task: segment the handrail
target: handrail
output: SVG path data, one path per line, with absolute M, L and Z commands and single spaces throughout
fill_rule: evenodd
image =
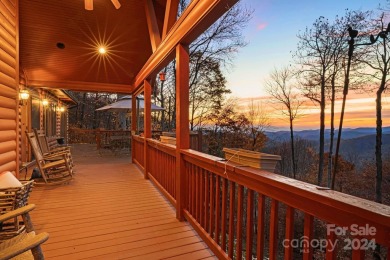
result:
M 187 166 L 185 173 L 188 185 L 187 202 L 186 217 L 214 252 L 224 258 L 228 256 L 232 257 L 235 251 L 239 260 L 242 253 L 242 222 L 245 217 L 250 225 L 254 225 L 253 215 L 254 191 L 258 196 L 258 215 L 264 214 L 264 196 L 271 198 L 271 204 L 269 250 L 270 258 L 276 258 L 278 250 L 278 225 L 279 219 L 278 214 L 279 202 L 287 205 L 286 226 L 286 239 L 293 239 L 294 211 L 298 210 L 304 212 L 304 234 L 308 240 L 312 239 L 314 229 L 313 218 L 318 219 L 341 228 L 352 230 L 352 223 L 357 228 L 373 228 L 374 232 L 362 233 L 354 236 L 355 239 L 367 238 L 374 239 L 376 243 L 390 248 L 390 207 L 346 194 L 330 190 L 325 190 L 320 187 L 265 171 L 239 165 L 214 156 L 208 155 L 190 149 L 180 151 Z M 226 222 L 236 218 L 237 224 L 237 230 L 231 229 L 220 232 L 220 227 L 229 225 L 229 228 L 234 227 L 234 222 Z M 250 227 L 245 232 L 252 242 L 254 227 Z M 312 250 L 308 248 L 303 248 L 305 257 L 311 258 Z M 285 257 L 291 258 L 292 248 L 285 248 Z M 221 234 L 222 238 L 228 232 L 229 239 L 223 238 L 222 246 L 217 245 Z M 352 248 L 353 254 L 364 254 L 365 252 L 358 248 Z M 334 241 L 338 237 L 332 234 L 327 234 L 327 239 Z M 241 242 L 236 245 L 231 242 L 226 248 L 226 242 L 235 239 Z M 256 224 L 258 232 L 264 232 L 263 224 Z M 236 205 L 227 203 L 226 197 L 230 197 L 229 201 L 238 201 Z M 252 252 L 251 243 L 246 243 L 247 251 Z M 229 206 L 229 218 L 225 212 L 220 211 Z M 250 206 L 245 214 L 244 207 L 244 201 Z M 262 258 L 262 249 L 257 249 L 258 257 Z M 326 251 L 327 257 L 336 253 Z M 263 216 L 257 221 L 264 221 Z M 226 195 L 228 189 L 230 196 Z
M 132 135 L 132 138 L 136 141 L 140 142 L 144 142 L 144 137 L 137 135 Z
M 385 205 L 336 191 L 324 189 L 315 185 L 262 170 L 249 167 L 240 167 L 240 165 L 230 162 L 226 163 L 224 159 L 210 155 L 205 154 L 192 150 L 182 150 L 181 152 L 185 155 L 184 159 L 190 162 L 201 164 L 211 171 L 223 177 L 243 185 L 248 185 L 248 188 L 255 189 L 261 188 L 261 193 L 279 200 L 285 199 L 292 204 L 300 204 L 294 199 L 290 198 L 284 194 L 275 194 L 275 188 L 291 193 L 320 204 L 324 206 L 332 207 L 338 210 L 347 211 L 360 217 L 366 216 L 367 220 L 374 221 L 378 223 L 382 223 L 387 227 L 390 235 L 390 207 Z M 304 205 L 301 208 L 309 211 L 312 206 Z M 224 175 L 225 167 L 228 173 Z M 242 178 L 243 175 L 248 178 Z M 261 183 L 261 187 L 257 186 Z
M 314 236 L 314 231 L 321 226 L 313 220 L 319 220 L 338 228 L 351 228 L 353 223 L 357 228 L 366 227 L 374 228 L 375 232 L 348 236 L 352 239 L 375 239 L 376 243 L 386 247 L 390 252 L 390 207 L 370 201 L 293 179 L 269 172 L 233 163 L 221 158 L 188 149 L 179 151 L 185 163 L 184 171 L 179 174 L 184 180 L 185 199 L 184 216 L 219 258 L 232 258 L 236 256 L 239 260 L 245 252 L 247 258 L 254 255 L 259 259 L 263 259 L 265 252 L 269 252 L 270 259 L 279 258 L 283 252 L 285 258 L 292 259 L 294 251 L 291 245 L 280 251 L 281 242 L 278 233 L 282 218 L 285 218 L 285 240 L 291 241 L 294 237 L 294 227 L 297 223 L 294 216 L 297 211 L 302 212 L 304 217 L 297 222 L 303 221 L 303 238 L 309 241 L 319 238 Z M 147 153 L 151 160 L 147 168 L 150 179 L 171 203 L 176 207 L 176 193 L 177 177 L 176 173 L 177 153 L 176 146 L 167 144 L 148 138 L 133 136 L 135 143 L 139 143 L 141 150 L 147 143 Z M 303 243 L 303 255 L 305 259 L 311 259 L 313 252 L 311 245 Z M 333 230 L 326 234 L 326 241 L 336 241 L 342 237 Z M 358 248 L 352 248 L 353 256 L 365 256 L 365 251 Z M 325 251 L 327 258 L 335 257 L 337 252 L 326 247 Z M 269 229 L 265 221 L 265 211 L 269 212 Z M 279 214 L 281 204 L 286 205 L 283 215 Z M 255 243 L 247 243 L 247 241 L 258 241 Z M 268 233 L 268 240 L 264 239 Z
M 163 143 L 159 141 L 154 139 L 148 138 L 147 141 L 148 145 L 149 145 L 157 149 L 170 155 L 175 156 L 176 150 L 176 146 L 174 145 Z

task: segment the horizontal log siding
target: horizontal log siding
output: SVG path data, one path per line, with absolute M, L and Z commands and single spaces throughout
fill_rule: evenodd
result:
M 18 33 L 17 28 L 17 2 L 8 0 L 2 0 L 0 3 L 0 172 L 7 171 L 16 171 L 17 167 L 16 163 L 18 150 L 17 147 L 17 140 L 20 138 L 17 136 L 18 122 L 18 106 L 17 102 L 18 98 L 18 86 L 17 82 L 18 66 L 17 67 L 18 61 L 17 56 L 18 50 L 17 37 Z

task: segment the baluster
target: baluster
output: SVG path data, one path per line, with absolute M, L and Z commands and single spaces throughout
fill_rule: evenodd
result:
M 257 229 L 257 259 L 263 259 L 264 257 L 264 217 L 265 199 L 263 194 L 258 193 L 258 199 L 257 197 L 258 203 L 258 210 Z
M 231 258 L 233 258 L 234 246 L 234 223 L 235 203 L 235 183 L 230 181 L 230 189 L 229 216 L 229 230 L 228 249 L 228 256 Z
M 209 226 L 209 193 L 210 195 L 209 186 L 209 175 L 208 171 L 205 171 L 205 178 L 204 176 L 205 185 L 204 194 L 205 192 L 204 201 L 204 213 L 203 226 L 205 231 L 209 232 L 208 228 Z
M 224 178 L 222 178 L 222 214 L 221 233 L 222 236 L 221 241 L 221 246 L 224 251 L 226 251 L 226 228 L 227 210 L 227 199 L 228 181 Z
M 216 207 L 215 216 L 215 225 L 214 238 L 217 244 L 219 244 L 220 238 L 220 232 L 219 234 L 220 226 L 221 217 L 220 214 L 220 205 L 221 207 L 220 200 L 220 178 L 217 174 L 216 176 L 216 202 L 215 209 Z
M 195 167 L 192 163 L 191 165 L 192 173 L 192 187 L 193 185 L 192 194 L 192 213 L 191 213 L 196 219 L 196 196 L 197 192 L 196 181 L 196 176 Z
M 210 204 L 209 221 L 210 219 L 209 228 L 209 232 L 211 237 L 213 237 L 214 225 L 215 220 L 214 209 L 214 193 L 215 189 L 214 184 L 214 177 L 212 173 L 210 173 Z
M 285 246 L 284 259 L 293 259 L 293 249 L 290 245 L 290 244 L 294 237 L 294 208 L 289 206 L 287 206 L 286 215 L 286 223 L 285 238 L 288 242 L 287 246 Z
M 237 216 L 237 242 L 236 240 L 237 246 L 237 250 L 236 255 L 237 253 L 237 259 L 242 259 L 242 227 L 243 209 L 243 205 L 244 189 L 242 185 L 238 185 L 238 197 Z
M 187 194 L 187 201 L 186 208 L 191 214 L 192 204 L 191 206 L 192 200 L 191 196 L 192 194 L 192 190 L 191 175 L 191 171 L 190 164 L 187 162 L 185 162 L 185 173 L 187 177 L 186 180 L 187 180 L 187 184 L 188 190 L 186 194 Z
M 199 223 L 200 221 L 200 189 L 200 174 L 199 167 L 196 167 L 196 219 Z
M 313 229 L 313 216 L 312 216 L 307 213 L 305 213 L 304 220 L 304 236 L 307 241 L 304 241 L 303 246 L 304 244 L 303 253 L 303 259 L 306 260 L 311 260 L 312 258 L 312 248 L 310 247 L 310 243 L 312 239 Z
M 204 176 L 204 172 L 202 168 L 200 168 L 200 211 L 199 220 L 200 225 L 204 228 L 204 220 L 203 222 L 204 216 L 204 197 L 205 193 L 204 192 L 205 188 Z
M 269 251 L 269 256 L 271 260 L 277 259 L 277 245 L 278 225 L 278 201 L 274 199 L 272 199 L 271 206 L 270 229 L 270 238 L 269 243 L 270 243 L 269 247 L 270 253 Z
M 327 232 L 327 240 L 328 242 L 326 250 L 326 260 L 335 260 L 337 257 L 337 252 L 336 248 L 331 248 L 334 244 L 336 240 L 336 236 L 334 232 L 328 231 Z
M 248 260 L 252 260 L 252 256 L 253 236 L 253 200 L 254 194 L 253 190 L 248 189 L 247 204 L 247 209 L 246 238 L 246 259 Z
M 363 250 L 359 247 L 361 247 L 361 241 L 362 237 L 354 237 L 351 244 L 352 250 L 352 260 L 356 260 L 365 259 L 365 250 Z M 353 241 L 355 240 L 359 240 L 359 243 L 355 244 Z M 355 248 L 358 247 L 360 248 Z

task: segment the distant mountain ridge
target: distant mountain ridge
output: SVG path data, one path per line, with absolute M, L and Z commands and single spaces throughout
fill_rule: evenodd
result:
M 353 129 L 347 128 L 349 129 L 343 129 L 340 147 L 340 155 L 350 161 L 352 161 L 359 167 L 364 160 L 375 160 L 375 148 L 376 132 L 375 128 L 359 128 Z M 306 130 L 302 131 L 294 131 L 294 136 L 311 141 L 316 148 L 318 148 L 319 140 L 319 130 Z M 383 160 L 388 160 L 390 156 L 390 127 L 383 127 L 382 146 Z M 265 132 L 268 138 L 273 141 L 290 141 L 290 131 L 279 131 L 277 132 Z M 327 152 L 329 148 L 330 138 L 330 131 L 326 129 L 325 144 L 325 152 Z M 335 134 L 334 151 L 335 151 L 337 136 L 337 130 Z
M 345 128 L 342 132 L 342 140 L 346 140 L 350 139 L 357 138 L 369 135 L 376 135 L 376 128 Z M 304 139 L 312 141 L 319 141 L 319 129 L 315 130 L 310 130 L 294 131 L 294 136 Z M 290 139 L 290 131 L 277 131 L 276 132 L 266 131 L 265 133 L 269 139 L 277 141 L 286 141 Z M 325 133 L 325 140 L 328 141 L 330 140 L 330 130 L 326 128 Z M 383 135 L 390 134 L 390 127 L 383 127 Z M 335 130 L 335 138 L 337 138 L 338 130 Z

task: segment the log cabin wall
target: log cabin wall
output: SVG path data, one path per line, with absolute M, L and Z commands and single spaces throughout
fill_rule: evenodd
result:
M 0 3 L 0 172 L 7 171 L 18 172 L 19 142 L 19 127 L 18 123 L 19 119 L 18 99 L 19 65 L 19 47 L 18 14 L 18 0 L 2 0 Z
M 21 163 L 26 162 L 31 160 L 31 151 L 30 151 L 26 133 L 31 131 L 31 117 L 29 116 L 31 113 L 31 98 L 27 101 L 27 102 L 21 105 L 19 105 L 19 120 L 18 124 L 19 130 L 19 163 Z M 26 84 L 26 80 L 24 74 L 20 70 L 19 77 L 19 88 L 22 89 L 27 89 Z M 30 95 L 31 97 L 31 92 L 30 91 Z

